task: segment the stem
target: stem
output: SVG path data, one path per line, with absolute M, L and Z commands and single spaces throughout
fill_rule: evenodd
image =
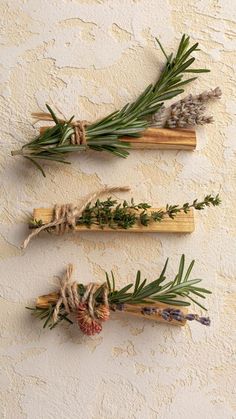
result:
M 11 153 L 12 156 L 19 155 L 24 155 L 23 150 L 24 149 L 19 149 L 21 150 L 12 150 Z

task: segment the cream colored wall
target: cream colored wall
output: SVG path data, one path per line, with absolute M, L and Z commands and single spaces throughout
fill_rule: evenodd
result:
M 1 38 L 1 88 L 0 209 L 1 343 L 2 372 L 0 382 L 2 394 L 0 417 L 10 419 L 80 418 L 89 419 L 184 419 L 236 419 L 235 384 L 235 287 L 236 220 L 235 215 L 235 141 L 233 88 L 235 63 L 235 2 L 228 0 L 162 0 L 125 0 L 2 0 L 0 9 L 3 32 Z M 196 152 L 133 152 L 126 161 L 91 153 L 71 158 L 72 166 L 46 165 L 47 179 L 42 176 L 23 160 L 10 158 L 10 150 L 24 144 L 38 131 L 31 126 L 31 111 L 43 110 L 46 101 L 69 117 L 75 112 L 78 117 L 93 120 L 115 110 L 136 97 L 147 84 L 155 80 L 163 58 L 155 45 L 154 37 L 158 36 L 169 51 L 175 49 L 183 31 L 190 34 L 193 40 L 200 42 L 201 50 L 198 54 L 198 64 L 211 68 L 212 72 L 199 77 L 192 87 L 192 93 L 220 85 L 224 94 L 222 100 L 214 106 L 215 124 L 198 130 L 198 146 Z M 205 328 L 196 323 L 181 329 L 128 318 L 117 319 L 107 323 L 102 334 L 90 339 L 81 335 L 77 327 L 59 327 L 52 332 L 41 329 L 41 324 L 23 308 L 37 296 L 54 289 L 53 276 L 60 274 L 68 262 L 75 263 L 78 281 L 104 280 L 104 270 L 113 270 L 120 286 L 133 280 L 137 268 L 151 280 L 158 274 L 167 256 L 171 258 L 169 272 L 174 273 L 181 253 L 185 253 L 188 259 L 196 258 L 195 276 L 205 278 L 204 285 L 214 292 L 207 302 L 213 326 Z M 220 193 L 223 203 L 220 209 L 212 209 L 196 216 L 196 232 L 190 236 L 113 234 L 83 234 L 58 238 L 42 235 L 23 253 L 18 246 L 27 233 L 26 225 L 29 213 L 35 206 L 50 206 L 54 203 L 76 201 L 105 184 L 127 184 L 127 179 L 136 200 L 146 200 L 154 204 L 179 203 L 210 193 Z

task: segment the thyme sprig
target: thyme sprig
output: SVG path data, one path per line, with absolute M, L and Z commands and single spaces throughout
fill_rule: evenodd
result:
M 97 151 L 106 151 L 116 156 L 126 158 L 129 154 L 128 150 L 131 144 L 119 141 L 121 137 L 139 137 L 142 133 L 151 123 L 147 118 L 160 110 L 166 100 L 168 100 L 184 92 L 183 86 L 195 80 L 197 77 L 185 79 L 185 75 L 189 73 L 203 73 L 210 70 L 199 68 L 193 68 L 191 67 L 195 60 L 192 54 L 198 50 L 198 43 L 190 45 L 190 37 L 184 34 L 182 37 L 178 47 L 177 53 L 168 55 L 158 39 L 156 40 L 167 61 L 156 83 L 150 84 L 134 102 L 126 104 L 122 109 L 114 112 L 99 121 L 89 124 L 86 128 L 86 138 L 87 146 L 83 145 L 75 145 L 71 144 L 71 136 L 74 134 L 73 123 L 74 116 L 67 121 L 60 120 L 55 114 L 48 104 L 46 106 L 55 125 L 49 128 L 30 142 L 24 145 L 21 150 L 12 151 L 12 155 L 19 154 L 31 161 L 42 173 L 45 177 L 45 174 L 38 160 L 49 160 L 64 163 L 70 163 L 66 159 L 68 153 L 85 151 L 87 147 Z
M 114 309 L 121 309 L 125 310 L 125 304 L 144 304 L 149 305 L 155 302 L 160 302 L 167 305 L 184 306 L 188 306 L 193 302 L 206 311 L 206 309 L 196 298 L 205 299 L 207 294 L 212 293 L 207 289 L 197 286 L 202 280 L 200 279 L 190 279 L 190 275 L 192 271 L 195 261 L 193 260 L 185 271 L 185 256 L 182 254 L 177 273 L 174 279 L 166 282 L 166 270 L 168 265 L 169 259 L 167 259 L 161 272 L 158 278 L 148 284 L 146 279 L 142 280 L 140 271 L 137 272 L 136 278 L 134 283 L 130 283 L 117 291 L 113 271 L 109 276 L 106 272 L 106 280 L 109 292 L 108 299 L 110 307 Z M 65 320 L 70 323 L 74 323 L 68 317 L 68 313 L 66 313 L 63 304 L 59 308 L 59 319 L 55 324 L 53 321 L 53 313 L 56 302 L 44 308 L 34 307 L 25 307 L 31 310 L 34 316 L 44 321 L 43 327 L 52 329 L 59 323 Z M 103 300 L 103 285 L 101 285 L 96 292 L 95 297 L 95 304 L 100 304 Z M 78 284 L 78 293 L 81 297 L 84 295 L 86 288 L 83 284 Z
M 210 206 L 216 206 L 220 205 L 221 201 L 218 194 L 216 196 L 210 195 L 206 195 L 202 202 L 196 199 L 191 203 L 186 203 L 182 205 L 171 205 L 167 204 L 165 209 L 161 209 L 157 211 L 150 211 L 151 205 L 147 203 L 142 203 L 136 204 L 132 198 L 130 204 L 126 200 L 118 204 L 116 200 L 111 199 L 111 197 L 104 201 L 97 200 L 93 206 L 90 202 L 82 213 L 82 214 L 76 221 L 76 225 L 84 225 L 89 228 L 93 225 L 97 225 L 102 229 L 106 227 L 114 229 L 127 229 L 131 228 L 136 224 L 140 224 L 143 226 L 147 226 L 153 222 L 162 222 L 165 217 L 173 219 L 183 210 L 185 214 L 189 212 L 191 208 L 198 210 L 202 210 Z M 30 223 L 30 228 L 42 227 L 42 220 L 32 220 Z

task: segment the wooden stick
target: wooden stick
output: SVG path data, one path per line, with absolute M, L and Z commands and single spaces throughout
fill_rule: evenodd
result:
M 196 147 L 196 132 L 193 130 L 169 129 L 153 128 L 149 128 L 144 132 L 142 137 L 136 138 L 125 137 L 121 139 L 122 142 L 126 142 L 130 143 L 133 149 L 162 149 L 185 150 L 194 150 Z
M 176 319 L 167 320 L 163 319 L 163 318 L 160 313 L 156 312 L 158 313 L 150 314 L 146 315 L 142 313 L 142 308 L 145 307 L 150 307 L 146 304 L 140 304 L 136 305 L 130 304 L 125 304 L 123 313 L 133 315 L 140 318 L 140 317 L 160 322 L 167 323 L 177 326 L 184 326 L 186 323 L 186 319 L 180 321 L 174 320 Z M 155 308 L 158 310 L 163 309 L 180 309 L 180 307 L 179 307 L 172 305 L 166 305 L 162 303 L 156 302 L 154 303 L 149 306 Z M 181 313 L 182 312 L 184 316 L 188 313 L 188 311 L 185 307 L 181 307 Z
M 172 324 L 170 325 L 184 326 L 187 320 L 178 321 L 174 319 L 168 320 L 163 319 L 160 313 L 156 313 L 148 315 L 142 312 L 143 307 L 150 307 L 154 308 L 158 310 L 168 309 L 179 309 L 180 307 L 172 305 L 168 305 L 158 302 L 154 302 L 151 304 L 124 304 L 124 310 L 121 311 L 117 310 L 117 313 L 121 313 L 133 315 L 137 317 Z M 58 293 L 54 292 L 49 294 L 38 297 L 36 301 L 36 308 L 48 308 L 50 304 L 56 304 L 59 297 Z M 181 307 L 181 312 L 182 312 L 184 316 L 188 313 L 187 307 Z
M 196 133 L 194 130 L 186 129 L 175 129 L 153 128 L 149 128 L 143 132 L 143 136 L 138 138 L 126 137 L 120 138 L 121 142 L 130 143 L 133 149 L 162 149 L 185 150 L 194 150 L 196 147 Z M 47 129 L 51 127 L 40 127 L 40 135 Z
M 102 229 L 97 225 L 93 225 L 89 228 L 85 225 L 79 225 L 75 227 L 75 231 L 82 232 L 80 231 L 113 232 L 124 232 L 143 233 L 147 232 L 152 233 L 152 232 L 173 233 L 192 233 L 194 230 L 194 214 L 192 208 L 188 213 L 184 213 L 184 211 L 182 211 L 176 215 L 174 219 L 172 219 L 166 215 L 161 222 L 156 222 L 152 221 L 148 226 L 144 226 L 137 222 L 133 227 L 129 229 L 125 229 L 119 228 L 113 229 L 109 227 L 105 227 Z M 38 208 L 33 210 L 33 219 L 37 220 L 37 221 L 41 220 L 43 225 L 50 223 L 53 219 L 53 208 Z M 146 211 L 149 213 L 160 210 L 155 208 L 151 208 Z

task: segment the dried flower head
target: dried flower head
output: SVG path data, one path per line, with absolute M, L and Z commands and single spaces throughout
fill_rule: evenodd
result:
M 200 317 L 197 319 L 196 320 L 203 325 L 210 326 L 210 318 L 208 317 Z
M 90 314 L 86 303 L 80 303 L 77 310 L 77 318 L 79 326 L 82 332 L 87 335 L 90 336 L 100 333 L 102 329 L 102 325 L 96 319 L 92 318 Z
M 215 99 L 219 99 L 222 94 L 221 90 L 218 86 L 217 88 L 202 92 L 201 94 L 195 96 L 191 94 L 170 106 L 169 108 L 162 107 L 160 111 L 153 115 L 152 120 L 154 126 L 159 127 L 164 127 L 173 129 L 176 128 L 187 128 L 192 127 L 196 125 L 202 125 L 214 122 L 212 116 L 205 115 L 206 108 L 205 104 L 210 101 Z
M 97 319 L 101 321 L 105 321 L 109 320 L 110 315 L 110 311 L 108 306 L 104 304 L 101 304 L 94 308 L 94 314 Z

